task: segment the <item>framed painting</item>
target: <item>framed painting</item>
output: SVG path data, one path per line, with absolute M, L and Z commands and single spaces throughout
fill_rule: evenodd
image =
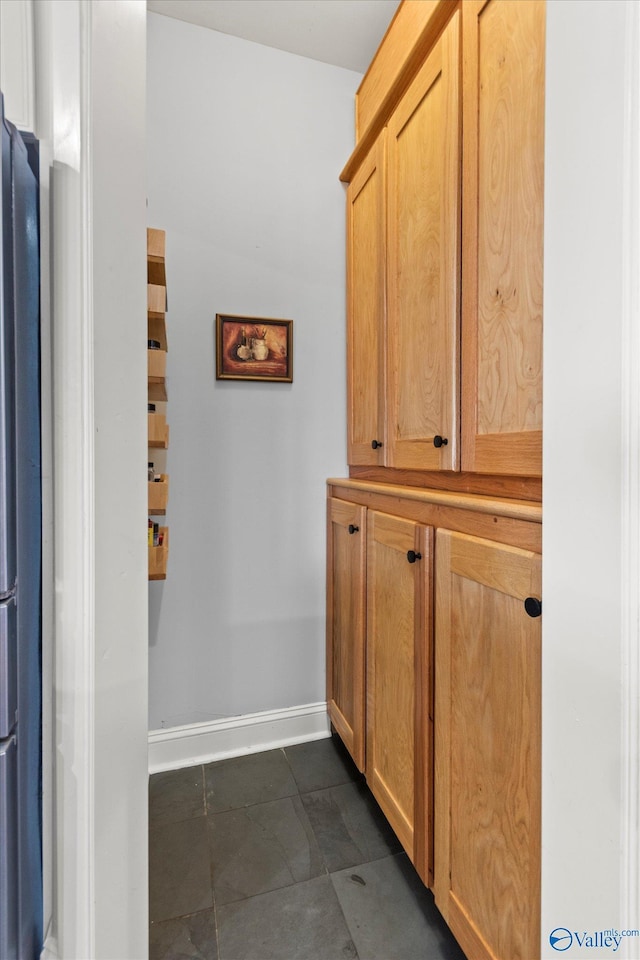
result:
M 216 314 L 216 380 L 254 380 L 272 382 L 293 382 L 293 320 L 285 320 Z

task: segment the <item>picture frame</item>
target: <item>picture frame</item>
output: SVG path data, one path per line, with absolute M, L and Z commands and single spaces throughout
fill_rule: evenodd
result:
M 246 380 L 293 383 L 293 321 L 285 319 L 261 318 L 216 313 L 216 380 Z

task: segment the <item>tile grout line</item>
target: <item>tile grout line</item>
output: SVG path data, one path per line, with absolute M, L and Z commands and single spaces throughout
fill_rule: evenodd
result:
M 216 956 L 220 959 L 220 940 L 216 898 L 215 893 L 214 874 L 215 866 L 213 860 L 213 853 L 211 841 L 211 833 L 209 817 L 209 808 L 207 800 L 207 796 L 205 768 L 205 764 L 201 764 L 203 798 L 205 821 L 209 866 L 209 872 L 211 888 L 212 908 L 216 949 Z

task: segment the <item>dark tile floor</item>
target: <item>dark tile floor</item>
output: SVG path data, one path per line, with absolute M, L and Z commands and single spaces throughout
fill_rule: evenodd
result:
M 465 960 L 463 955 L 366 786 L 338 738 L 332 738 L 152 776 L 150 784 L 150 960 L 413 960 Z

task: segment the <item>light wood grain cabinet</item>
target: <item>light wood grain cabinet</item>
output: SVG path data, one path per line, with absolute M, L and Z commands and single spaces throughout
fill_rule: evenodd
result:
M 347 480 L 333 480 L 329 489 L 329 621 L 328 696 L 331 720 L 364 773 L 371 790 L 426 885 L 433 886 L 436 903 L 468 957 L 477 960 L 535 960 L 540 954 L 541 529 L 540 505 Z
M 454 471 L 492 477 L 537 478 L 541 477 L 544 100 L 545 0 L 463 0 L 389 113 L 377 141 L 352 170 L 347 164 L 349 224 L 348 235 L 349 464 L 425 472 Z
M 467 955 L 475 960 L 532 960 L 540 955 L 540 771 L 541 701 L 540 556 L 532 552 L 441 529 L 436 536 L 436 594 L 435 873 L 434 892 L 437 905 Z
M 348 480 L 329 481 L 334 500 L 344 500 L 330 523 L 329 709 L 334 726 L 345 740 L 378 801 L 466 954 L 474 960 L 533 960 L 540 956 L 540 629 L 545 1 L 537 0 L 436 0 L 420 5 L 421 29 L 401 30 L 413 8 L 404 3 L 361 88 L 357 146 L 341 176 L 348 185 Z M 366 540 L 349 544 L 348 523 L 367 529 Z
M 348 222 L 348 461 L 354 465 L 376 464 L 402 468 L 453 469 L 459 466 L 459 309 L 458 296 L 460 163 L 459 142 L 459 27 L 457 13 L 430 53 L 377 140 L 350 183 L 347 196 Z
M 367 670 L 366 777 L 370 788 L 422 879 L 428 884 L 431 861 L 430 837 L 432 784 L 431 667 L 431 593 L 433 546 L 433 530 L 406 519 L 370 510 L 368 520 L 367 571 Z
M 429 882 L 431 866 L 432 729 L 431 714 L 431 595 L 433 536 L 432 528 L 333 498 L 328 501 L 329 556 L 327 597 L 328 601 L 327 694 L 329 717 L 360 770 L 365 773 L 369 786 L 423 880 Z
M 365 698 L 366 550 L 366 508 L 330 496 L 327 507 L 327 700 L 329 717 L 360 771 L 364 773 L 365 755 Z
M 542 360 L 545 0 L 464 0 L 462 6 L 463 72 L 462 417 L 462 470 L 499 474 L 542 476 Z
M 387 398 L 388 466 L 411 469 L 450 470 L 459 467 L 458 437 L 459 347 L 459 194 L 460 164 L 459 131 L 459 58 L 458 15 L 456 13 L 390 118 L 387 129 L 388 175 L 387 277 L 388 283 L 387 332 Z
M 386 247 L 385 159 L 385 131 L 383 131 L 349 186 L 347 192 L 347 247 L 348 303 L 347 319 L 348 407 L 347 430 L 349 463 L 360 465 L 384 465 L 386 453 L 386 405 L 385 401 L 386 363 L 385 255 Z

